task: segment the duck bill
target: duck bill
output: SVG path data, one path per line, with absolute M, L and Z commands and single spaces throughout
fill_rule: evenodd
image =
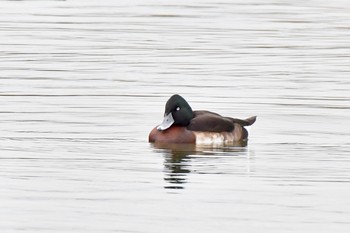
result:
M 162 131 L 166 130 L 167 129 L 174 123 L 174 120 L 171 111 L 169 114 L 165 115 L 163 121 L 157 128 L 157 130 Z

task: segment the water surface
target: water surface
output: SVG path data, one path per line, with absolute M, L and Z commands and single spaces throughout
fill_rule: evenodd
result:
M 350 66 L 350 8 L 346 1 L 223 1 L 216 0 L 163 2 L 159 1 L 78 1 L 2 1 L 0 11 L 0 226 L 1 232 L 189 232 L 281 232 L 348 232 L 350 228 L 350 137 L 349 82 Z M 174 92 L 183 95 L 194 109 L 208 109 L 224 115 L 243 118 L 258 114 L 258 120 L 251 128 L 248 147 L 158 147 L 147 143 L 148 132 L 161 121 L 165 102 Z

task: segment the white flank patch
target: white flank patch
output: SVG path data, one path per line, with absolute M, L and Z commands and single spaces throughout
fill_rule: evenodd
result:
M 194 132 L 196 136 L 196 144 L 209 145 L 221 145 L 227 143 L 233 142 L 234 140 L 232 133 L 225 133 L 205 132 Z

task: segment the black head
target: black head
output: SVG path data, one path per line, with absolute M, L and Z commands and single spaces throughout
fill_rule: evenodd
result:
M 174 122 L 174 124 L 183 126 L 187 126 L 190 122 L 191 120 L 194 116 L 192 109 L 185 99 L 179 95 L 175 93 L 167 102 L 165 108 L 165 115 L 169 114 L 171 112 L 173 116 Z
M 190 106 L 184 98 L 177 94 L 174 94 L 167 102 L 165 108 L 164 119 L 163 123 L 159 126 L 158 127 L 159 130 L 165 130 L 174 124 L 174 125 L 187 126 L 193 118 L 194 114 L 191 107 Z

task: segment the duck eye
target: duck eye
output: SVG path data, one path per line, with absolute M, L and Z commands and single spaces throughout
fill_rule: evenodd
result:
M 177 106 L 176 111 L 179 111 L 180 109 L 180 107 L 178 107 Z

